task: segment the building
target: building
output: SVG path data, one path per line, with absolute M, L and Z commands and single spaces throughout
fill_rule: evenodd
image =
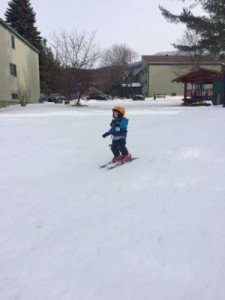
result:
M 132 98 L 136 95 L 138 95 L 142 94 L 142 87 L 141 78 L 140 74 L 142 74 L 142 62 L 140 61 L 137 62 L 132 64 L 128 66 L 124 74 L 124 79 L 122 84 L 121 85 L 121 89 L 120 93 L 122 97 L 127 98 Z
M 142 60 L 141 75 L 139 79 L 142 86 L 142 92 L 145 97 L 152 97 L 155 95 L 183 95 L 183 86 L 175 82 L 170 82 L 175 78 L 187 73 L 198 67 L 191 56 L 173 55 L 149 55 L 151 56 L 143 55 Z M 198 65 L 199 67 L 203 67 L 211 69 L 218 71 L 222 71 L 222 66 L 220 62 L 216 62 L 206 56 Z
M 0 105 L 22 103 L 35 103 L 39 101 L 40 95 L 39 61 L 39 51 L 34 47 L 5 22 L 0 18 L 0 43 L 1 47 L 0 56 Z

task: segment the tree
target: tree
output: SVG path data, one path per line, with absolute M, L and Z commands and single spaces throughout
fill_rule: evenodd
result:
M 26 84 L 21 84 L 19 81 L 18 86 L 18 96 L 21 106 L 26 106 L 30 98 L 30 89 L 28 88 Z
M 201 36 L 196 49 L 196 45 L 184 48 L 182 50 L 188 51 L 197 50 L 206 50 L 216 57 L 218 57 L 225 49 L 225 29 L 224 31 L 225 23 L 225 7 L 224 0 L 196 0 L 188 7 L 184 8 L 180 15 L 173 14 L 161 6 L 159 6 L 163 16 L 170 22 L 177 23 L 182 23 L 186 25 L 187 29 L 192 31 Z M 195 16 L 191 11 L 192 8 L 199 3 L 202 7 L 202 8 L 207 14 L 203 16 Z M 183 45 L 176 45 L 177 47 L 182 49 Z M 186 2 L 185 0 L 181 0 L 182 2 Z
M 129 65 L 133 62 L 134 62 L 137 57 L 137 53 L 125 45 L 123 44 L 116 44 L 109 48 L 103 51 L 101 58 L 101 63 L 102 67 L 107 67 L 110 73 L 110 76 L 111 86 L 119 86 L 122 82 L 124 74 L 124 73 Z
M 51 48 L 47 46 L 47 42 L 44 38 L 42 44 L 43 51 L 40 52 L 41 59 L 43 63 L 40 67 L 40 74 L 42 85 L 41 89 L 43 93 L 57 92 L 61 92 L 60 88 L 60 84 L 62 75 L 62 67 L 60 66 L 60 62 L 55 59 L 53 52 Z
M 80 105 L 80 100 L 82 95 L 86 92 L 88 92 L 94 81 L 92 69 L 98 60 L 100 51 L 98 46 L 95 40 L 96 33 L 79 32 L 78 30 L 72 30 L 71 32 L 63 31 L 61 33 L 53 35 L 52 46 L 56 58 L 60 63 L 63 69 L 65 84 L 67 84 L 67 94 L 78 93 L 78 98 L 77 105 Z
M 181 39 L 179 40 L 178 41 L 179 44 L 174 44 L 172 45 L 182 53 L 183 51 L 184 53 L 188 52 L 188 53 L 192 58 L 194 66 L 195 65 L 200 65 L 198 64 L 210 54 L 204 49 L 200 46 L 201 38 L 200 34 L 195 34 L 197 33 L 192 30 L 186 30 L 183 35 Z
M 39 60 L 40 78 L 41 92 L 47 92 L 51 89 L 48 84 L 50 75 L 46 66 L 48 58 L 45 51 L 46 47 L 46 41 L 41 37 L 40 33 L 35 25 L 36 21 L 36 15 L 31 5 L 29 0 L 11 0 L 8 4 L 8 8 L 5 13 L 6 21 L 9 25 L 13 28 L 39 51 Z
M 22 36 L 28 41 L 35 47 L 39 50 L 41 49 L 42 39 L 40 33 L 35 25 L 36 21 L 36 15 L 31 5 L 29 0 L 11 0 L 8 4 L 9 8 L 7 8 L 5 15 L 6 18 L 6 22 L 12 27 Z

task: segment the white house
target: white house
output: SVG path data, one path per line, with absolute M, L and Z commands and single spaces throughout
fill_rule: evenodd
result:
M 39 101 L 40 95 L 39 61 L 39 51 L 0 18 L 0 105 L 20 103 L 23 102 L 34 103 Z

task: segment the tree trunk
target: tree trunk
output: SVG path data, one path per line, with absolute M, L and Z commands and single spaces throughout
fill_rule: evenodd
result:
M 76 105 L 78 106 L 82 105 L 80 103 L 80 98 L 81 100 L 82 93 L 79 93 L 78 99 L 77 100 Z

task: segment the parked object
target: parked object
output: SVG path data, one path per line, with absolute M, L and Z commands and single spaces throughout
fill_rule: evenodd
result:
M 137 94 L 139 95 L 134 95 L 132 98 L 132 100 L 145 100 L 145 97 L 141 94 Z
M 43 94 L 41 94 L 39 99 L 39 103 L 44 103 L 45 99 L 46 99 L 47 95 Z
M 52 93 L 50 94 L 49 94 L 43 97 L 44 101 L 51 102 L 55 102 L 56 104 L 59 103 L 63 103 L 63 99 L 64 100 L 67 98 L 59 93 Z
M 111 100 L 112 98 L 112 96 L 102 93 L 90 93 L 89 97 L 88 98 L 89 100 L 93 99 L 98 100 Z
M 61 95 L 57 98 L 56 98 L 54 102 L 55 102 L 55 104 L 59 103 L 63 103 L 64 100 L 66 100 L 66 97 Z

